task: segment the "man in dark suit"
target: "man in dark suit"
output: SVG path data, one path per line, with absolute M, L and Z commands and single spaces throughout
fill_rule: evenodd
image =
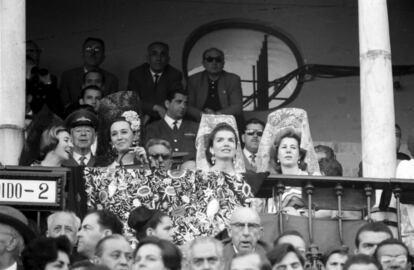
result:
M 189 104 L 188 113 L 194 120 L 200 120 L 202 113 L 213 114 L 226 114 L 233 115 L 237 118 L 240 118 L 242 114 L 242 96 L 241 81 L 238 75 L 224 71 L 224 53 L 220 50 L 216 48 L 211 48 L 204 51 L 202 62 L 205 70 L 189 77 L 187 88 L 189 93 Z
M 256 157 L 258 149 L 265 125 L 265 123 L 256 118 L 252 118 L 247 121 L 245 127 L 244 132 L 241 137 L 244 144 L 243 152 L 245 167 L 246 165 L 246 171 L 250 171 L 255 172 L 256 170 Z
M 198 123 L 184 119 L 183 118 L 187 111 L 188 98 L 187 93 L 182 90 L 173 90 L 168 93 L 165 101 L 166 113 L 163 119 L 154 122 L 147 127 L 145 138 L 146 143 L 149 139 L 154 138 L 163 139 L 169 142 L 174 153 L 181 152 L 185 152 L 188 154 L 183 157 L 184 160 L 195 159 L 195 140 L 198 128 Z
M 104 96 L 114 92 L 118 91 L 118 78 L 111 73 L 100 68 L 100 66 L 103 62 L 105 58 L 105 45 L 103 39 L 89 37 L 83 42 L 82 50 L 83 66 L 65 71 L 62 75 L 60 87 L 62 101 L 65 107 L 66 106 L 71 103 L 77 102 L 80 97 L 83 82 L 84 74 L 91 70 L 98 70 L 103 73 L 105 82 L 104 83 L 105 87 L 102 88 Z
M 166 112 L 163 104 L 167 96 L 168 90 L 181 88 L 182 75 L 180 71 L 170 65 L 169 64 L 169 46 L 165 43 L 156 41 L 150 44 L 147 48 L 147 60 L 148 62 L 132 69 L 129 74 L 128 81 L 128 85 L 127 89 L 133 91 L 137 92 L 142 102 L 142 109 L 145 114 L 149 116 L 152 121 L 155 120 L 162 119 Z
M 73 151 L 71 158 L 62 164 L 67 167 L 88 166 L 94 166 L 95 162 L 95 157 L 91 151 L 91 147 L 95 140 L 96 136 L 96 132 L 98 124 L 98 119 L 96 115 L 91 111 L 87 109 L 80 109 L 73 112 L 66 118 L 65 123 L 71 134 L 74 146 Z

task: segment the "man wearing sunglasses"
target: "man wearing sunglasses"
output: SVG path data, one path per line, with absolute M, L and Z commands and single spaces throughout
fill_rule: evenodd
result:
M 149 161 L 151 169 L 153 169 L 170 170 L 172 165 L 172 149 L 170 144 L 168 141 L 161 139 L 153 138 L 148 140 L 145 147 L 147 151 L 149 159 Z
M 98 70 L 104 74 L 105 80 L 103 91 L 103 96 L 118 91 L 118 79 L 116 76 L 109 72 L 100 68 L 100 65 L 105 61 L 105 45 L 103 39 L 92 37 L 87 37 L 82 46 L 82 52 L 83 66 L 68 70 L 62 73 L 60 88 L 62 101 L 65 107 L 72 103 L 77 103 L 81 93 L 82 89 L 84 74 L 91 70 Z
M 406 270 L 411 269 L 411 264 L 409 260 L 409 254 L 408 247 L 404 243 L 399 240 L 395 239 L 388 239 L 381 242 L 378 246 L 374 255 L 374 256 L 382 266 L 384 270 Z
M 241 138 L 244 145 L 243 151 L 244 157 L 244 161 L 247 171 L 256 172 L 256 157 L 261 138 L 262 138 L 263 132 L 265 126 L 264 122 L 255 118 L 253 118 L 246 121 L 244 132 Z
M 201 114 L 205 113 L 210 114 L 225 114 L 234 115 L 236 119 L 241 117 L 242 113 L 242 94 L 240 77 L 235 74 L 227 72 L 223 70 L 225 61 L 223 51 L 216 48 L 209 48 L 203 52 L 202 63 L 205 70 L 189 77 L 187 87 L 189 95 L 189 102 L 188 115 L 198 122 L 201 118 Z

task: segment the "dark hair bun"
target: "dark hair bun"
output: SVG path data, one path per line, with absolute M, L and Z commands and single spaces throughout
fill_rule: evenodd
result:
M 152 218 L 157 211 L 155 210 L 150 209 L 145 206 L 139 206 L 131 211 L 128 220 L 128 226 L 136 230 L 145 226 L 148 221 Z

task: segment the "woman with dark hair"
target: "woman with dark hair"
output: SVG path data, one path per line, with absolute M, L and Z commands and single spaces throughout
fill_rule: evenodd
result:
M 297 250 L 290 244 L 281 244 L 276 246 L 267 253 L 267 257 L 271 264 L 273 270 L 287 269 L 298 270 L 304 270 L 305 260 L 301 255 L 301 253 Z
M 57 167 L 61 167 L 63 161 L 68 160 L 72 154 L 73 143 L 70 135 L 67 129 L 60 125 L 48 127 L 42 134 L 40 144 L 40 152 L 42 160 L 33 163 L 32 166 L 40 166 Z
M 301 143 L 301 139 L 299 135 L 292 130 L 288 130 L 278 138 L 276 139 L 275 144 L 276 153 L 275 158 L 275 171 L 281 174 L 298 175 L 305 175 L 309 174 L 306 171 L 307 165 L 304 160 L 306 155 L 306 151 L 300 147 Z
M 157 237 L 161 239 L 172 241 L 172 222 L 170 217 L 166 214 L 158 210 L 149 209 L 145 206 L 140 206 L 131 211 L 128 220 L 128 226 L 134 229 L 136 234 L 135 234 L 138 241 L 141 241 L 148 236 L 152 236 Z
M 154 237 L 147 237 L 142 241 L 138 244 L 136 249 L 134 252 L 134 260 L 133 269 L 136 270 L 146 269 L 147 270 L 181 270 L 181 265 L 182 255 L 180 249 L 169 241 L 161 239 Z
M 225 172 L 231 174 L 235 174 L 234 162 L 236 157 L 236 152 L 238 141 L 236 132 L 229 124 L 225 123 L 220 123 L 214 128 L 209 137 L 207 143 L 207 147 L 205 153 L 208 163 L 211 165 L 210 170 L 213 171 L 220 171 Z
M 110 167 L 113 168 L 124 165 L 133 165 L 146 164 L 148 163 L 145 150 L 143 147 L 138 146 L 138 142 L 140 134 L 140 119 L 138 114 L 134 111 L 126 111 L 121 116 L 114 119 L 109 126 L 109 130 L 108 131 L 112 148 L 113 156 L 109 158 L 106 156 L 99 156 L 96 162 L 96 166 Z
M 71 244 L 66 236 L 61 236 L 57 238 L 49 238 L 43 237 L 36 239 L 29 243 L 25 248 L 22 253 L 22 261 L 24 269 L 37 270 L 56 270 L 60 269 L 67 270 L 69 269 L 70 262 Z

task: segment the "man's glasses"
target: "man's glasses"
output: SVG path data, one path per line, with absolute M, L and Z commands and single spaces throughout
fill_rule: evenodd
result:
M 380 257 L 380 263 L 383 264 L 389 264 L 394 261 L 398 264 L 406 264 L 407 262 L 407 256 L 405 255 L 392 256 L 386 255 L 384 255 Z
M 86 46 L 85 51 L 89 53 L 95 52 L 93 53 L 97 53 L 101 52 L 101 48 L 97 47 L 87 47 Z
M 217 63 L 222 63 L 223 61 L 223 59 L 222 58 L 218 56 L 219 57 L 215 57 L 207 56 L 209 57 L 205 57 L 205 60 L 210 63 L 214 61 Z
M 243 230 L 247 225 L 248 230 L 256 230 L 261 228 L 261 225 L 256 223 L 246 223 L 237 222 L 229 224 L 239 230 Z
M 171 156 L 172 155 L 164 154 L 151 154 L 150 157 L 154 159 L 159 160 L 160 158 L 160 157 L 164 160 L 166 160 L 170 158 Z
M 249 136 L 254 136 L 255 134 L 260 137 L 263 135 L 263 131 L 255 130 L 246 130 L 245 133 Z

